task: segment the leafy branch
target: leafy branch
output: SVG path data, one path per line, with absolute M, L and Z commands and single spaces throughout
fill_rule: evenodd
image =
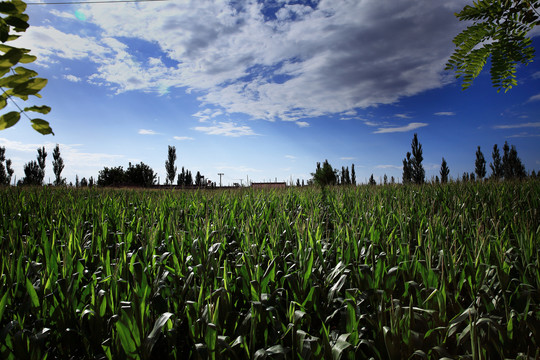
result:
M 0 89 L 2 93 L 0 97 L 0 109 L 6 108 L 9 99 L 20 111 L 11 111 L 0 116 L 0 131 L 16 124 L 23 114 L 30 120 L 34 129 L 43 135 L 54 134 L 48 122 L 39 118 L 31 119 L 27 113 L 32 112 L 48 114 L 52 108 L 46 106 L 32 106 L 21 109 L 15 100 L 17 98 L 27 101 L 30 95 L 41 98 L 40 92 L 47 83 L 47 79 L 37 77 L 37 72 L 18 65 L 30 63 L 36 60 L 35 56 L 28 54 L 31 50 L 6 45 L 5 43 L 16 39 L 21 36 L 9 32 L 24 32 L 29 26 L 28 22 L 29 16 L 24 13 L 27 5 L 22 0 L 0 1 L 0 13 L 6 16 L 0 17 L 0 54 Z
M 472 6 L 468 5 L 463 8 L 461 12 L 455 14 L 460 21 L 473 21 L 472 25 L 468 27 L 455 37 L 453 41 L 456 48 L 446 65 L 446 70 L 454 70 L 457 78 L 463 78 L 462 89 L 464 90 L 471 86 L 474 79 L 479 75 L 491 55 L 491 66 L 490 73 L 493 86 L 497 88 L 498 93 L 502 89 L 507 91 L 518 84 L 515 75 L 518 64 L 527 65 L 533 61 L 535 54 L 531 39 L 527 35 L 534 27 L 540 24 L 540 17 L 537 9 L 540 5 L 540 0 L 531 1 L 525 0 L 479 0 L 474 2 Z

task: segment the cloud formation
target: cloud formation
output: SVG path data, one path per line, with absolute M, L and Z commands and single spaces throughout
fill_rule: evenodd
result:
M 157 135 L 158 133 L 153 130 L 147 129 L 139 129 L 138 134 L 143 135 Z
M 394 103 L 401 98 L 439 87 L 449 81 L 443 67 L 453 49 L 452 39 L 463 27 L 453 14 L 465 4 L 466 0 L 450 0 L 445 2 L 396 0 L 389 4 L 380 1 L 320 0 L 303 5 L 284 2 L 254 2 L 243 0 L 233 2 L 192 0 L 183 2 L 167 2 L 123 3 L 110 7 L 88 4 L 79 7 L 86 21 L 77 21 L 71 14 L 55 11 L 58 20 L 67 24 L 58 28 L 39 26 L 31 27 L 22 38 L 45 66 L 59 58 L 92 61 L 96 67 L 89 79 L 93 84 L 110 88 L 114 92 L 141 91 L 165 94 L 164 89 L 180 88 L 197 93 L 200 101 L 228 113 L 244 113 L 255 119 L 296 121 L 307 118 L 337 113 L 351 113 L 354 109 Z M 145 47 L 157 47 L 163 55 L 159 58 L 145 53 Z M 204 112 L 194 115 L 205 122 L 213 116 Z M 138 40 L 138 46 L 132 45 L 132 40 Z
M 249 126 L 243 125 L 238 125 L 234 123 L 230 122 L 219 122 L 218 124 L 210 126 L 202 126 L 194 127 L 193 130 L 199 131 L 205 133 L 209 135 L 218 135 L 230 137 L 237 137 L 246 136 L 257 135 Z
M 438 112 L 434 113 L 434 115 L 439 116 L 453 116 L 457 115 L 453 112 L 448 112 L 444 111 L 442 112 Z
M 173 136 L 174 139 L 179 141 L 194 140 L 194 138 L 186 136 Z
M 420 123 L 412 122 L 414 123 L 409 123 L 408 125 L 400 127 L 390 127 L 380 128 L 377 130 L 373 132 L 373 133 L 377 134 L 382 133 L 406 132 L 414 130 L 418 128 L 423 127 L 429 125 L 426 123 Z
M 497 125 L 492 127 L 495 129 L 508 129 L 525 128 L 534 127 L 532 128 L 539 127 L 540 127 L 540 122 L 531 122 L 527 123 L 513 124 Z

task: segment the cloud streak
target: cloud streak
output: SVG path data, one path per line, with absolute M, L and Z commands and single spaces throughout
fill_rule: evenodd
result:
M 429 125 L 426 123 L 420 123 L 412 122 L 414 123 L 409 123 L 408 125 L 400 127 L 390 127 L 380 128 L 376 131 L 372 132 L 376 134 L 385 133 L 407 132 Z
M 249 126 L 243 125 L 238 125 L 234 123 L 230 122 L 219 122 L 218 124 L 210 126 L 202 126 L 194 127 L 193 130 L 205 133 L 209 135 L 217 135 L 229 137 L 233 137 L 250 136 L 257 135 Z
M 499 125 L 493 126 L 494 129 L 507 129 L 526 128 L 533 128 L 540 127 L 540 122 L 530 122 L 528 123 L 515 124 L 511 124 Z
M 160 134 L 154 131 L 155 130 L 145 129 L 139 129 L 138 134 L 143 135 L 157 135 Z

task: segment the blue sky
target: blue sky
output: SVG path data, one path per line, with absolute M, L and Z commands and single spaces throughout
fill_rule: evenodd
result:
M 0 146 L 6 147 L 6 156 L 12 160 L 17 180 L 24 175 L 23 165 L 36 157 L 38 146 L 48 148 L 46 179 L 53 181 L 52 150 L 57 142 L 66 164 L 63 175 L 74 182 L 75 176 L 96 178 L 102 168 L 142 162 L 151 166 L 164 183 L 168 144 L 176 146 L 179 170 L 183 166 L 219 183 L 218 173 L 224 173 L 223 184 L 249 180 L 257 181 L 309 179 L 318 161 L 328 160 L 336 168 L 355 165 L 358 182 L 366 182 L 370 175 L 402 178 L 402 161 L 416 131 L 424 150 L 424 164 L 428 179 L 438 174 L 442 156 L 447 160 L 452 178 L 474 170 L 475 150 L 480 146 L 489 164 L 493 145 L 507 142 L 515 146 L 528 171 L 540 169 L 540 68 L 537 61 L 518 70 L 519 85 L 506 93 L 499 93 L 492 87 L 487 68 L 467 91 L 461 91 L 461 84 L 443 68 L 454 47 L 451 39 L 465 27 L 454 16 L 468 1 L 377 1 L 324 0 L 316 1 L 173 0 L 160 2 L 63 5 L 28 5 L 31 26 L 17 42 L 39 58 L 30 67 L 50 81 L 34 104 L 51 106 L 53 111 L 44 117 L 51 124 L 56 136 L 41 136 L 23 119 L 15 126 L 0 132 Z M 538 50 L 540 38 L 534 37 L 532 42 Z

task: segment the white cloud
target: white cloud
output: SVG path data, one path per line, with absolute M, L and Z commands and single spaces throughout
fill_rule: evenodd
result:
M 68 75 L 64 75 L 64 78 L 68 80 L 68 81 L 75 82 L 81 82 L 82 80 L 81 78 L 70 74 Z
M 218 116 L 223 115 L 223 111 L 214 109 L 207 108 L 205 109 L 200 111 L 192 115 L 193 116 L 199 119 L 199 122 L 205 122 Z
M 356 158 L 352 157 L 341 157 L 340 160 L 353 160 Z
M 110 7 L 88 4 L 79 7 L 86 17 L 86 23 L 98 28 L 87 37 L 88 26 L 74 28 L 72 35 L 51 27 L 32 26 L 22 38 L 20 45 L 32 49 L 42 63 L 51 63 L 60 59 L 92 60 L 96 68 L 90 79 L 94 84 L 108 87 L 117 93 L 128 91 L 142 91 L 166 94 L 162 89 L 179 88 L 200 93 L 200 102 L 221 108 L 226 113 L 241 112 L 256 119 L 297 121 L 301 119 L 335 113 L 352 114 L 354 109 L 393 103 L 404 97 L 442 86 L 445 82 L 444 64 L 453 50 L 452 39 L 465 25 L 455 20 L 453 13 L 464 6 L 463 0 L 441 2 L 396 0 L 390 5 L 380 1 L 321 0 L 313 6 L 278 2 L 274 15 L 268 3 L 241 1 L 235 2 L 211 1 L 123 3 Z M 124 39 L 137 39 L 159 47 L 163 54 L 143 57 L 137 55 L 137 49 L 129 48 Z M 73 23 L 71 14 L 55 11 L 54 15 L 61 21 Z M 209 119 L 203 114 L 201 122 Z
M 307 122 L 303 121 L 296 121 L 296 124 L 300 127 L 308 127 L 311 125 Z
M 190 140 L 194 140 L 194 138 L 186 136 L 173 136 L 174 139 L 180 141 Z
M 384 165 L 379 165 L 375 166 L 375 168 L 380 169 L 401 169 L 402 167 L 394 165 L 390 165 L 386 164 Z
M 139 129 L 138 134 L 143 135 L 157 135 L 158 133 L 153 130 L 147 129 Z
M 249 126 L 243 125 L 238 126 L 237 124 L 230 122 L 220 122 L 216 125 L 210 126 L 199 126 L 192 129 L 205 133 L 209 135 L 218 135 L 230 137 L 237 137 L 244 136 L 257 135 Z
M 531 96 L 528 100 L 527 102 L 540 101 L 540 94 L 536 94 L 538 95 Z
M 492 127 L 495 129 L 509 129 L 524 128 L 531 127 L 535 128 L 536 127 L 540 127 L 540 122 L 531 122 L 527 123 L 515 124 L 497 125 Z
M 410 115 L 406 114 L 395 114 L 394 116 L 399 118 L 406 119 L 410 119 L 411 117 Z
M 290 155 L 285 155 L 285 158 L 293 160 L 296 159 L 296 156 Z
M 457 115 L 453 112 L 446 112 L 442 111 L 444 112 L 438 112 L 434 113 L 434 115 L 439 116 L 453 116 Z
M 540 137 L 540 134 L 533 134 L 526 132 L 521 132 L 521 133 L 508 136 L 508 138 L 518 138 L 535 137 Z
M 392 127 L 380 128 L 376 131 L 372 133 L 389 133 L 402 132 L 406 132 L 414 130 L 418 128 L 423 127 L 429 125 L 426 123 L 409 123 L 408 125 L 400 127 Z

